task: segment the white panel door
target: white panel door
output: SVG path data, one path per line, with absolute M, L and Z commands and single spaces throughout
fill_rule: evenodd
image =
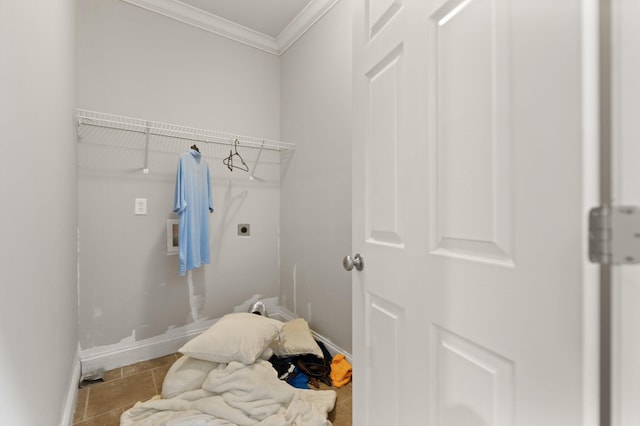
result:
M 586 183 L 583 114 L 582 0 L 355 0 L 354 35 L 353 251 L 364 257 L 364 271 L 353 270 L 354 424 L 360 426 L 424 425 L 435 426 L 567 426 L 597 424 L 597 369 L 592 358 L 596 329 L 586 317 L 595 306 L 583 282 L 594 269 L 587 266 L 583 243 L 586 215 L 585 199 L 596 190 Z
M 614 0 L 612 4 L 612 85 L 613 171 L 613 205 L 640 205 L 640 118 L 640 26 L 640 2 L 633 0 Z M 613 312 L 612 400 L 613 426 L 632 426 L 640 424 L 640 265 L 622 265 L 612 268 Z

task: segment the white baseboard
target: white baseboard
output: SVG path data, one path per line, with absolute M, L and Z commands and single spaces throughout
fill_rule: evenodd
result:
M 73 364 L 73 368 L 62 409 L 62 416 L 60 422 L 60 426 L 72 426 L 74 415 L 77 397 L 78 385 L 81 373 L 81 367 L 79 349 L 78 349 L 74 357 Z
M 217 319 L 209 319 L 192 323 L 182 327 L 177 327 L 162 335 L 136 341 L 134 338 L 128 338 L 116 344 L 91 348 L 80 352 L 81 370 L 82 375 L 101 369 L 108 370 L 160 357 L 177 352 L 179 348 L 191 339 L 210 327 Z M 267 310 L 269 317 L 284 321 L 288 321 L 297 317 L 294 313 L 283 307 L 267 303 Z M 351 355 L 336 345 L 327 338 L 317 333 L 312 331 L 315 338 L 323 343 L 332 355 L 340 353 L 344 354 L 347 360 L 352 363 Z
M 80 357 L 83 375 L 100 369 L 109 370 L 174 353 L 188 341 L 210 327 L 217 319 L 205 318 L 180 327 L 175 327 L 160 335 L 145 339 L 136 340 L 135 334 L 115 344 L 90 348 L 80 352 Z M 251 304 L 259 300 L 263 302 L 269 312 L 277 306 L 277 297 L 264 298 L 260 295 L 254 295 L 252 298 L 235 308 L 233 312 L 247 312 Z
M 177 352 L 179 348 L 191 339 L 210 327 L 216 320 L 208 319 L 192 323 L 182 327 L 177 327 L 168 331 L 162 335 L 136 341 L 130 338 L 115 344 L 104 346 L 96 347 L 81 351 L 80 356 L 83 375 L 99 369 L 109 370 L 143 361 L 160 357 Z

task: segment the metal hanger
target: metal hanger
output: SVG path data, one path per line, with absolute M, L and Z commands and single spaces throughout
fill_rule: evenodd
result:
M 223 160 L 223 164 L 227 166 L 227 167 L 231 172 L 235 168 L 237 168 L 247 172 L 250 170 L 241 155 L 237 152 L 237 147 L 239 143 L 238 139 L 235 139 L 234 144 L 234 150 L 230 150 L 230 155 Z M 235 165 L 233 159 L 234 157 L 238 157 L 242 165 Z

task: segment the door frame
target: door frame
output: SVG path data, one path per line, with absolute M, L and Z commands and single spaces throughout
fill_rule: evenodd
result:
M 597 0 L 597 4 L 590 0 L 585 0 L 585 15 L 588 8 L 594 8 L 592 15 L 596 17 L 589 23 L 595 27 L 590 33 L 597 34 L 596 68 L 598 73 L 596 98 L 597 104 L 597 118 L 592 122 L 597 123 L 598 141 L 598 152 L 599 156 L 597 165 L 598 175 L 599 199 L 596 205 L 611 206 L 613 193 L 612 176 L 612 62 L 611 54 L 612 40 L 612 13 L 611 0 Z M 611 426 L 613 417 L 612 408 L 612 314 L 612 273 L 611 266 L 603 264 L 599 266 L 599 384 L 599 412 L 600 426 Z M 585 20 L 585 28 L 587 25 L 588 16 Z M 583 37 L 587 38 L 586 29 Z

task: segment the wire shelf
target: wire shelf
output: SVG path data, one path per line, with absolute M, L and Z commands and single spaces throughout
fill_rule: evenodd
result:
M 189 127 L 173 124 L 159 122 L 80 109 L 77 110 L 76 118 L 79 126 L 85 125 L 109 128 L 141 133 L 149 135 L 167 137 L 184 140 L 222 145 L 233 146 L 236 140 L 245 147 L 276 151 L 289 151 L 295 149 L 295 144 L 279 141 L 210 130 Z

